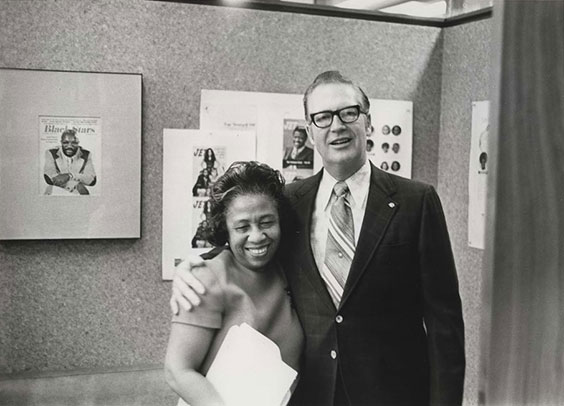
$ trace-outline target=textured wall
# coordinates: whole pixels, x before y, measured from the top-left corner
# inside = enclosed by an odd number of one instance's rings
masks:
[[[340,69],[361,82],[370,97],[414,100],[414,177],[436,185],[439,140],[442,40],[439,29],[386,23],[292,14],[144,1],[86,1],[64,0],[25,1],[3,0],[0,9],[0,67],[142,73],[144,78],[142,192],[142,238],[138,240],[0,241],[0,373],[108,367],[159,363],[163,359],[169,327],[168,299],[170,286],[160,280],[161,245],[162,128],[199,128],[199,95],[202,88],[269,92],[301,93],[318,72],[332,68]]]
[[[438,170],[438,190],[444,206],[458,271],[465,320],[467,365],[465,388],[465,405],[478,405],[479,332],[482,295],[482,261],[483,251],[468,247],[467,239],[468,219],[468,175],[471,133],[471,101],[489,100],[490,74],[491,19],[450,28],[444,29],[444,52],[442,80],[441,127]]]

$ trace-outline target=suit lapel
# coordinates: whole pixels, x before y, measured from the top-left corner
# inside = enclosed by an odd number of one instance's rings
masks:
[[[358,282],[360,278],[367,268],[368,264],[378,247],[394,214],[398,208],[398,203],[394,201],[391,197],[395,191],[395,185],[390,176],[386,173],[377,169],[371,164],[371,174],[369,191],[365,213],[359,238],[354,257],[344,290],[342,299],[339,307],[342,307]]]
[[[297,238],[295,246],[299,254],[295,261],[297,274],[301,276],[305,275],[309,283],[314,289],[317,297],[321,299],[323,303],[334,311],[335,307],[331,298],[317,268],[311,247],[310,234],[311,236],[311,220],[314,208],[315,200],[321,178],[322,170],[315,175],[314,177],[308,178],[300,188],[295,191],[293,198],[293,204],[302,227],[296,236]]]

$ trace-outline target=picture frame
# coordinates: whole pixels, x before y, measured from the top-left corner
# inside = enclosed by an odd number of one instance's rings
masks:
[[[141,238],[141,142],[142,120],[142,75],[138,73],[109,73],[0,68],[0,240]]]

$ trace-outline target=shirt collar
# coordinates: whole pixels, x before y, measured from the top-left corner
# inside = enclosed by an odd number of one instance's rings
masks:
[[[352,208],[359,207],[364,204],[369,191],[371,169],[369,160],[366,160],[363,166],[356,172],[348,178],[344,180],[349,188],[351,196],[351,201],[349,202]],[[333,188],[338,181],[325,170],[324,169],[318,192],[318,202],[322,203],[325,210],[331,199]]]

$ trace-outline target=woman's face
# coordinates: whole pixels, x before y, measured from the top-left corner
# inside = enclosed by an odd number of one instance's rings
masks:
[[[262,195],[249,194],[236,197],[227,207],[225,217],[229,244],[237,262],[248,269],[255,271],[261,271],[273,258],[280,243],[281,233],[277,207],[272,198]]]
[[[213,150],[209,149],[207,149],[206,152],[206,160],[212,160],[213,158]]]

